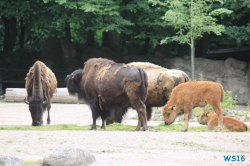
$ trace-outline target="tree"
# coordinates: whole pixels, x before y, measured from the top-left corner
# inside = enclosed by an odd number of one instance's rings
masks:
[[[191,79],[195,81],[195,67],[194,62],[195,64],[194,58],[195,44],[196,40],[201,38],[204,33],[208,33],[212,32],[217,35],[221,35],[221,33],[225,30],[224,26],[216,23],[217,20],[216,17],[217,16],[225,14],[231,14],[232,11],[224,8],[220,8],[212,10],[212,4],[215,2],[221,2],[221,0],[216,0],[212,1],[208,0],[168,0],[165,2],[161,2],[157,0],[149,0],[154,5],[158,5],[166,7],[167,10],[165,14],[162,18],[165,22],[167,26],[171,26],[176,30],[176,34],[173,36],[167,37],[161,41],[162,45],[164,43],[174,42],[185,43],[190,46],[191,54]]]

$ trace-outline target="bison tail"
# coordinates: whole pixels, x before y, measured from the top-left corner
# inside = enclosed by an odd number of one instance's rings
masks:
[[[220,101],[223,102],[224,100],[224,90],[222,85],[220,85],[221,93],[221,97]]]
[[[152,107],[146,107],[147,115],[147,121],[151,120],[152,114],[152,110],[153,112]]]
[[[146,99],[147,93],[148,82],[148,78],[147,75],[143,69],[139,68],[138,68],[140,75],[142,83],[141,84],[139,89],[140,89],[141,98],[143,101],[143,103]]]

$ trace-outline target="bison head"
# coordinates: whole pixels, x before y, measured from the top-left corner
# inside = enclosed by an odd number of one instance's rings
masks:
[[[168,106],[168,104],[164,106],[163,109],[163,115],[165,124],[168,125],[172,124],[175,120],[177,116],[179,116],[181,113],[181,109],[176,106]]]
[[[81,81],[83,73],[83,70],[81,69],[79,69],[73,72],[65,78],[66,85],[69,93],[70,95],[74,95],[78,92],[79,84]]]
[[[25,99],[25,104],[26,102],[29,106],[29,109],[31,114],[32,120],[32,126],[39,126],[43,125],[43,112],[47,111],[46,110],[46,106],[48,101],[47,102],[47,97],[45,101],[41,98],[39,97],[30,97],[28,100],[28,102],[26,98]]]
[[[209,118],[211,113],[207,111],[203,112],[203,113],[199,119],[198,120],[199,123],[203,125],[206,125],[208,121],[208,116]]]

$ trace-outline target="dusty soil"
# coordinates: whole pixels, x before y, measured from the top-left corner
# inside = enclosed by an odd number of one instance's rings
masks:
[[[73,142],[78,143],[86,147],[95,156],[96,160],[110,164],[112,166],[148,166],[157,165],[161,166],[168,165],[186,165],[190,166],[201,165],[250,165],[250,133],[241,133],[229,132],[225,133],[213,132],[188,132],[184,133],[180,132],[120,132],[98,131],[8,131],[0,130],[0,156],[9,155],[13,155],[27,161],[31,161],[42,160],[45,153],[60,145]],[[67,124],[90,125],[92,122],[91,113],[87,105],[83,104],[52,104],[51,115],[52,124]],[[0,126],[4,126],[21,125],[19,126],[31,125],[31,117],[26,104],[22,103],[0,103]],[[224,155],[244,155],[246,161],[242,162],[224,162]],[[136,112],[131,110],[123,123],[128,124],[136,125],[137,121],[128,118]],[[162,123],[151,121],[148,126],[152,126]],[[196,122],[193,122],[189,125],[200,125]],[[48,117],[45,113],[44,118]],[[99,126],[102,123],[98,121]]]

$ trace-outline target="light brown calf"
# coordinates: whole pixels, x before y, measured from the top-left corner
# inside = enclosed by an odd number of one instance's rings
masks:
[[[195,82],[190,82],[182,83],[175,87],[173,89],[171,93],[170,98],[166,105],[164,106],[163,111],[164,120],[166,125],[171,125],[169,124],[173,123],[177,116],[184,114],[184,127],[181,131],[187,131],[188,129],[188,122],[191,116],[192,110],[193,108],[198,107],[203,107],[207,105],[207,104],[211,105],[213,109],[218,116],[219,117],[218,126],[218,131],[220,131],[222,127],[223,119],[223,111],[221,108],[220,104],[223,100],[224,95],[224,91],[222,85],[218,83],[206,81],[197,81]]]
[[[243,122],[237,119],[225,116],[223,116],[223,125],[228,129],[232,131],[237,131],[241,132],[249,130],[248,129],[247,125]],[[201,116],[198,121],[200,124],[207,125],[209,130],[213,130],[217,125],[218,127],[218,118],[217,114],[209,112],[210,111],[205,111]]]

